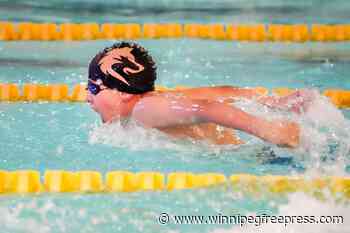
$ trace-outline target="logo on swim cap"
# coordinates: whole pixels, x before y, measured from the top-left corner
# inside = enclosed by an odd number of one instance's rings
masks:
[[[115,48],[106,53],[104,57],[99,61],[98,65],[100,66],[100,70],[106,75],[109,75],[113,77],[130,86],[129,82],[120,74],[114,70],[113,70],[112,66],[119,64],[124,66],[129,65],[133,66],[137,69],[134,69],[130,67],[125,67],[121,70],[126,74],[135,74],[140,72],[144,70],[144,66],[136,62],[134,55],[130,52],[134,49],[133,48],[125,47],[121,48]]]

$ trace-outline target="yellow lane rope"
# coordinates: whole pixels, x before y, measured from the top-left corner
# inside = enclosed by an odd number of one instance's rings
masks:
[[[0,193],[28,193],[51,192],[123,192],[146,191],[166,191],[207,187],[217,185],[225,185],[233,188],[234,191],[247,191],[258,192],[262,191],[274,193],[306,192],[310,193],[321,192],[326,190],[333,194],[338,196],[340,194],[347,198],[350,198],[350,177],[329,177],[307,178],[299,176],[258,176],[247,174],[234,174],[228,177],[220,173],[202,173],[176,172],[165,174],[158,172],[146,171],[135,173],[127,171],[111,171],[106,173],[104,178],[100,172],[94,171],[80,171],[46,170],[42,180],[39,171],[31,170],[5,171],[0,171]]]
[[[246,41],[257,42],[271,41],[276,42],[295,42],[300,43],[308,41],[329,42],[333,42],[346,41],[350,40],[350,24],[327,25],[319,24],[308,25],[304,24],[285,25],[281,24],[256,24],[252,25],[244,24],[183,24],[176,23],[160,24],[151,23],[143,24],[124,24],[106,23],[102,24],[92,23],[82,23],[84,24],[70,23],[57,24],[51,23],[43,23],[21,22],[17,23],[11,22],[0,22],[0,40],[6,41],[17,40],[28,41],[32,40],[41,41],[55,41],[60,40],[69,41],[73,41],[106,39],[110,40],[117,39],[148,39],[171,38],[196,38],[216,40]]]
[[[13,102],[22,101],[33,102],[42,101],[65,102],[84,102],[86,99],[86,84],[78,84],[74,86],[70,92],[67,84],[52,84],[48,85],[38,84],[31,84],[29,83],[25,84],[20,88],[17,84],[9,83],[0,83],[0,102]],[[336,89],[328,89],[323,92],[323,95],[327,96],[333,104],[340,108],[350,108],[350,90]],[[282,88],[275,88],[271,90],[272,94],[282,96],[289,94],[297,89]],[[179,90],[189,88],[185,86],[177,86],[174,88],[169,88],[162,86],[157,86],[156,90],[160,91],[169,90]],[[253,87],[257,92],[263,95],[268,95],[269,90],[263,87]]]

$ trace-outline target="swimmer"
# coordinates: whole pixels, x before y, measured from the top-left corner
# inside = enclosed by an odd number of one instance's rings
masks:
[[[206,139],[218,144],[238,144],[243,143],[231,130],[240,130],[274,144],[287,147],[297,147],[299,143],[300,129],[297,123],[285,120],[271,121],[249,114],[231,105],[236,98],[255,99],[259,102],[273,108],[278,108],[295,112],[299,112],[306,108],[309,100],[312,96],[307,91],[298,91],[288,96],[279,98],[270,96],[261,96],[253,89],[242,88],[230,86],[202,87],[168,91],[156,91],[154,85],[156,78],[156,65],[152,58],[145,49],[136,43],[120,42],[99,52],[90,62],[89,69],[87,102],[100,116],[104,123],[109,123],[120,120],[132,119],[147,128],[155,128],[165,133],[178,137],[190,137],[196,139]]]

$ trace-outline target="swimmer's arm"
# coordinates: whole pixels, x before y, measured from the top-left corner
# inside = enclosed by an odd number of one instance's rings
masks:
[[[271,122],[264,119],[249,114],[239,109],[223,103],[217,102],[211,102],[203,100],[193,100],[184,98],[178,99],[170,99],[158,97],[152,97],[142,101],[142,103],[135,107],[135,111],[136,120],[142,123],[146,126],[158,128],[164,128],[182,125],[187,125],[199,123],[215,123],[224,126],[243,131],[275,144],[282,146],[297,147],[299,140],[299,128],[296,123],[284,121],[277,121]]]
[[[288,95],[282,97],[272,96],[267,96],[263,94],[256,89],[252,88],[243,88],[231,86],[218,86],[216,87],[206,87],[186,89],[179,92],[177,92],[191,99],[199,99],[211,101],[217,101],[227,103],[234,103],[238,99],[254,99],[258,102],[264,105],[269,107],[287,111],[291,111],[296,113],[300,113],[308,108],[308,102],[314,98],[314,93],[307,90],[299,90],[292,93]]]
[[[228,127],[240,130],[258,137],[264,140],[281,146],[296,147],[299,143],[299,127],[296,123],[285,121],[273,121],[275,122],[268,121],[262,118],[251,115],[237,108],[221,103],[213,102],[203,106],[203,110],[199,113],[200,117],[206,121],[211,122],[222,125]]]

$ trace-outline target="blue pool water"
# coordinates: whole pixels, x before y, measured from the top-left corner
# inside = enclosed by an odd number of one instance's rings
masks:
[[[89,144],[89,134],[95,124],[100,124],[98,116],[84,103],[67,104],[57,103],[1,103],[1,146],[4,156],[0,168],[7,169],[30,168],[42,170],[51,168],[78,169],[90,169],[105,171],[114,169],[139,170],[156,170],[167,172],[175,170],[200,171],[214,171],[229,174],[233,171],[261,174],[266,172],[284,174],[297,167],[302,167],[299,161],[278,165],[265,162],[274,158],[257,158],[254,154],[261,154],[264,146],[270,146],[260,141],[249,138],[257,148],[252,149],[251,145],[240,148],[208,147],[203,148],[197,143],[176,143],[168,139],[157,137],[154,142],[149,142],[146,135],[143,141],[137,142],[132,139],[140,137],[136,133],[118,132],[112,145]],[[295,54],[297,50],[303,51],[308,45],[298,48],[299,45],[257,44],[235,44],[227,42],[220,42],[193,40],[149,40],[140,42],[153,53],[158,64],[159,84],[170,87],[178,85],[196,86],[213,85],[262,86],[269,88],[280,87],[300,88],[309,87],[321,90],[329,88],[350,88],[350,82],[344,81],[350,70],[345,59],[328,57],[326,53],[315,59],[299,58]],[[29,42],[2,43],[0,82],[6,82],[22,84],[27,83],[66,83],[71,86],[86,81],[88,62],[95,52],[111,43],[109,40],[99,42],[75,42],[71,43],[53,42],[49,43]],[[275,148],[277,155],[281,156],[294,154],[291,150]],[[283,50],[286,54],[276,53],[277,48]],[[337,47],[346,49],[347,45],[336,45]],[[126,137],[131,141],[117,140]],[[261,163],[256,167],[257,159]],[[171,43],[173,48],[167,49]]]
[[[126,132],[117,127],[113,130],[101,128],[98,116],[84,103],[0,103],[0,146],[1,150],[0,169],[14,170],[19,169],[35,169],[42,172],[49,169],[84,170],[88,169],[103,172],[114,170],[175,172],[175,171],[203,172],[219,172],[229,175],[233,173],[270,174],[284,174],[307,173],[313,162],[308,159],[313,152],[317,154],[316,160],[325,166],[337,166],[339,170],[344,172],[346,168],[337,164],[333,157],[347,160],[349,151],[321,153],[318,148],[308,153],[279,148],[242,134],[249,144],[238,147],[223,147],[187,141],[175,141],[155,132],[148,132],[139,128]],[[6,231],[19,232],[36,231],[37,227],[42,232],[75,232],[83,228],[82,232],[170,232],[174,230],[197,232],[209,232],[231,226],[203,225],[194,227],[173,225],[165,227],[157,224],[156,218],[162,211],[174,214],[193,214],[212,215],[217,213],[230,214],[238,212],[242,214],[257,211],[269,213],[277,213],[277,207],[272,205],[268,199],[260,199],[236,197],[227,188],[213,188],[215,189],[174,192],[103,195],[42,195],[38,197],[1,196],[0,211],[6,217],[3,221]],[[304,51],[315,44],[252,44],[191,40],[144,40],[138,41],[150,50],[158,64],[159,84],[171,87],[178,85],[198,86],[211,85],[262,86],[269,88],[280,87],[312,87],[321,90],[329,88],[349,88],[350,83],[347,77],[350,73],[346,54],[347,44],[329,44],[316,56]],[[1,43],[1,63],[0,82],[19,83],[66,83],[71,86],[86,80],[88,62],[95,52],[112,42],[107,40],[96,42],[53,42],[49,43],[29,42]],[[18,222],[29,224],[30,228],[23,228]],[[349,118],[349,111],[343,109],[342,113]],[[288,199],[280,199],[277,203],[286,203]],[[322,145],[328,148],[332,145]],[[344,53],[337,53],[338,49]]]
[[[57,0],[48,1],[42,0],[18,0],[14,1],[6,0],[0,1],[0,20],[46,22],[48,21],[60,23],[65,22],[117,22],[126,23],[133,22],[140,23],[149,22],[153,23],[157,22],[178,22],[182,23],[197,22],[208,23],[212,22],[239,23],[342,23],[348,23],[349,18],[348,14],[348,10],[350,6],[349,2],[344,0],[334,0],[329,2],[322,0],[308,0],[304,1],[284,0],[195,0],[188,1],[182,0],[127,0],[113,1],[107,0],[103,1],[95,0],[74,0],[70,1],[66,0],[61,1]]]
[[[103,173],[113,170],[175,172],[173,171],[236,173],[289,175],[294,173],[310,175],[348,175],[350,171],[348,132],[349,110],[340,110],[345,117],[343,122],[340,113],[325,100],[320,100],[322,114],[299,117],[286,115],[300,122],[305,130],[305,145],[299,150],[280,148],[242,134],[247,144],[239,147],[213,146],[206,143],[174,140],[154,131],[148,131],[135,127],[128,132],[116,126],[102,127],[97,115],[84,103],[0,103],[0,170],[36,169],[42,172],[49,169],[82,170],[95,170]],[[74,194],[27,196],[0,196],[0,232],[187,232],[222,232],[223,228],[229,232],[255,232],[250,229],[233,228],[228,225],[159,225],[156,218],[164,212],[174,215],[199,215],[264,213],[282,214],[321,214],[349,216],[348,204],[340,205],[332,202],[320,203],[306,196],[278,197],[253,197],[235,194],[229,187],[217,187],[208,189],[167,192],[149,192],[85,195]],[[350,47],[348,43],[307,43],[303,44],[283,43],[246,43],[180,39],[176,40],[138,40],[154,57],[158,65],[158,84],[173,88],[177,85],[198,86],[214,85],[261,86],[271,89],[277,87],[329,89],[334,88],[350,89]],[[1,20],[24,20],[62,22],[72,21],[77,22],[171,22],[272,22],[289,23],[312,22],[342,23],[347,22],[346,3],[330,6],[318,4],[322,1],[306,1],[302,4],[289,1],[251,3],[251,9],[238,1],[221,1],[222,7],[208,7],[209,11],[195,11],[204,1],[197,0],[184,9],[184,1],[163,1],[159,11],[148,10],[138,17],[129,11],[130,1],[121,1],[120,11],[104,8],[104,2],[89,1],[77,15],[74,10],[80,4],[78,0],[64,6],[57,0],[49,3],[30,1],[16,1],[16,5],[4,1],[0,3]],[[66,83],[71,87],[86,80],[88,61],[103,47],[110,45],[114,41],[89,41],[85,42],[0,42],[0,83],[49,83]],[[275,228],[261,228],[263,232],[347,232],[348,223],[331,230],[327,228],[290,228],[286,231]],[[259,106],[249,103],[240,103],[240,107],[268,118],[278,116],[284,113],[268,112]],[[137,13],[147,2],[135,1],[138,8]],[[308,212],[301,207],[312,204],[313,213]],[[94,14],[92,10],[97,5],[101,9]],[[175,13],[166,13],[170,9],[176,9]],[[222,6],[228,7],[229,11],[223,11]],[[17,14],[18,9],[25,13]],[[58,13],[54,18],[55,9]]]

